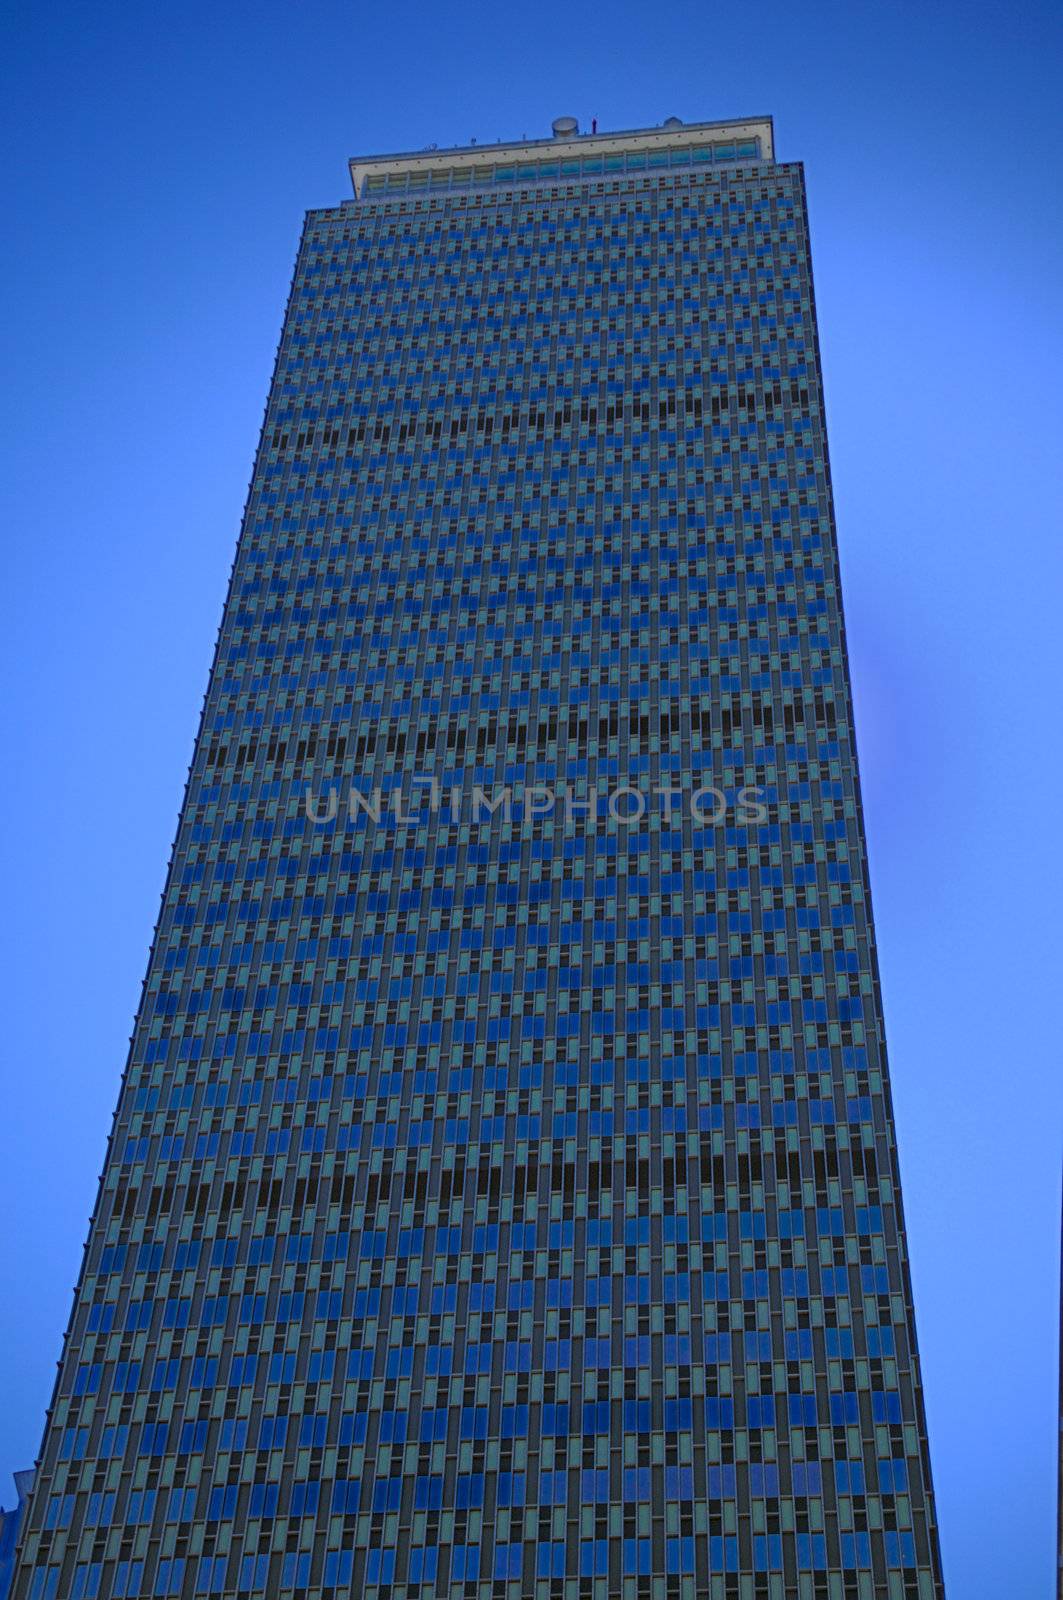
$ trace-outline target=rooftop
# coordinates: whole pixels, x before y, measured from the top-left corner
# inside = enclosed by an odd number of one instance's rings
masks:
[[[620,172],[636,167],[682,165],[723,160],[774,160],[773,122],[770,116],[684,124],[674,116],[654,128],[580,133],[575,117],[557,117],[550,137],[468,145],[350,158],[349,167],[355,194],[360,198],[382,189],[414,189],[451,187],[484,182],[518,182],[582,176],[589,171]]]

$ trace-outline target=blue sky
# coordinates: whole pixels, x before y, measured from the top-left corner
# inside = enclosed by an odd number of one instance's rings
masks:
[[[352,5],[326,0],[162,6],[17,2],[7,9],[0,118],[6,125],[3,522],[8,599],[3,628],[3,972],[7,988],[0,1129],[0,1483],[35,1457],[129,1035],[210,660],[304,208],[345,197],[349,154],[542,134],[561,112],[611,128],[772,112],[781,156],[806,162],[844,580],[900,1150],[943,1547],[951,1600],[1024,1600],[1049,1593],[1053,1568],[1060,1180],[1058,905],[1060,506],[1060,128],[1054,93],[1063,67],[1063,10],[1048,4],[700,4]]]

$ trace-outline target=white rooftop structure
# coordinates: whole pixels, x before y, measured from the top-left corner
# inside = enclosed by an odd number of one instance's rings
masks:
[[[349,167],[356,197],[362,198],[379,190],[440,188],[498,182],[513,183],[585,176],[600,163],[603,173],[622,172],[644,164],[651,167],[729,160],[774,161],[773,123],[770,116],[685,124],[673,116],[657,127],[624,131],[580,133],[576,117],[565,116],[554,119],[551,138],[468,145],[350,158]]]

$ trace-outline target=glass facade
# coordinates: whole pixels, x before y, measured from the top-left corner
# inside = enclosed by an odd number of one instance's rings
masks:
[[[374,192],[307,216],[249,498],[151,958],[30,1507],[14,1592],[21,1600],[145,1596],[704,1596],[716,1600],[933,1600],[942,1590],[879,997],[830,490],[802,168],[763,157],[595,172],[523,185],[511,151],[511,177],[463,192]]]
[[[758,139],[727,139],[648,151],[643,149],[579,156],[573,152],[566,157],[472,166],[462,164],[417,172],[404,167],[366,178],[364,193],[369,196],[385,190],[391,193],[418,190],[504,184],[510,187],[535,182],[550,182],[664,168],[696,166],[715,161],[758,160],[761,154]]]

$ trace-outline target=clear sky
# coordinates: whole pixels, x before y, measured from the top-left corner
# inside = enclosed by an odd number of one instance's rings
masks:
[[[13,1],[4,28],[4,444],[3,786],[3,1095],[0,1101],[0,1500],[11,1503],[8,1473],[34,1461],[161,891],[304,210],[346,197],[348,154],[546,134],[558,113],[607,129],[773,112],[780,156],[806,161],[840,539],[900,1150],[949,1600],[1035,1600],[1052,1588],[1061,1141],[1059,914],[1060,314],[1063,7],[928,1],[732,5],[711,0],[357,5],[331,0],[186,0],[181,6]]]

